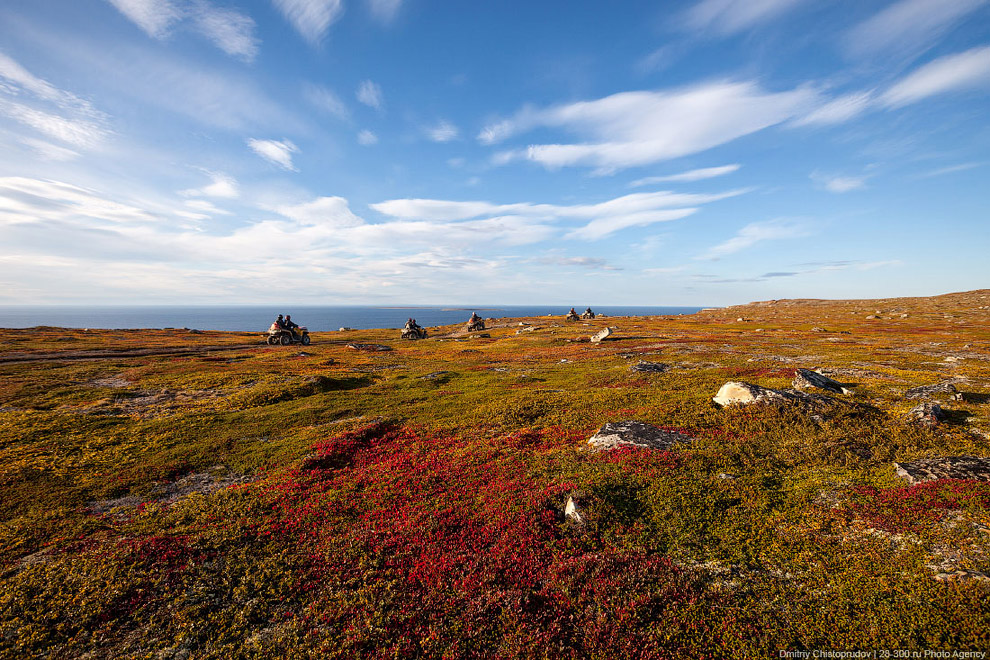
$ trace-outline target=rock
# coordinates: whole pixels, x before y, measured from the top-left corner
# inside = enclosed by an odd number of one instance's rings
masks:
[[[931,402],[924,402],[909,411],[905,418],[909,421],[918,423],[928,426],[933,426],[938,424],[947,420],[947,416],[939,404]]]
[[[848,391],[841,384],[834,380],[817,372],[806,369],[798,368],[796,372],[792,385],[795,389],[818,388],[837,393],[847,393]]]
[[[666,371],[670,368],[669,365],[662,363],[641,361],[631,367],[630,370],[634,372],[661,373]]]
[[[565,505],[564,514],[565,518],[575,523],[581,524],[584,523],[584,518],[581,514],[575,496],[569,496]]]
[[[353,331],[354,329],[350,327],[340,327],[338,332],[342,332]]]
[[[795,404],[799,406],[806,412],[813,413],[810,418],[818,422],[824,421],[825,417],[819,414],[841,406],[847,409],[857,409],[863,412],[872,410],[869,406],[838,400],[821,394],[805,392],[791,389],[785,390],[777,390],[737,381],[730,381],[722,386],[713,400],[716,404],[724,407],[732,404],[747,405],[758,403],[785,404]]]
[[[727,473],[719,473],[717,476],[718,479],[732,481],[737,479],[738,477],[734,475]]]
[[[431,380],[437,380],[450,373],[449,371],[435,371],[420,377],[420,379]]]
[[[649,424],[633,420],[617,422],[609,422],[602,426],[587,442],[593,450],[600,451],[621,448],[643,448],[668,450],[677,442],[688,442],[694,439],[684,434],[664,430]]]
[[[814,327],[810,330],[813,332],[826,332],[828,331],[824,328],[818,327]]]
[[[377,352],[389,351],[394,350],[390,347],[385,345],[377,344],[352,343],[347,345],[347,347],[354,350]]]
[[[958,392],[952,381],[945,381],[943,382],[925,386],[921,386],[909,389],[904,393],[904,398],[909,399],[922,399],[938,394],[956,395]]]
[[[596,334],[592,335],[590,339],[591,343],[598,343],[612,335],[615,329],[611,327],[607,327],[602,330]]]
[[[969,456],[961,456],[939,457],[926,458],[904,463],[894,463],[896,474],[911,484],[915,484],[940,479],[962,479],[984,481],[990,481],[990,458]]]
[[[739,404],[746,405],[763,401],[782,402],[788,398],[780,391],[738,381],[731,381],[724,384],[713,399],[719,406],[726,406],[732,404]]]

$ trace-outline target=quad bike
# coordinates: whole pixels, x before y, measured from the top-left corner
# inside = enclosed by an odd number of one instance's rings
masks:
[[[405,327],[401,333],[401,339],[414,340],[427,338],[427,333],[425,329],[419,326],[414,327]]]
[[[299,343],[305,346],[310,345],[311,341],[307,327],[297,327],[294,334],[291,330],[280,328],[277,324],[273,323],[268,330],[267,335],[267,344],[272,345],[279,344],[283,346],[288,346],[294,343]]]
[[[469,321],[466,326],[466,331],[471,332],[477,331],[481,331],[486,329],[484,320],[480,318],[474,321]]]

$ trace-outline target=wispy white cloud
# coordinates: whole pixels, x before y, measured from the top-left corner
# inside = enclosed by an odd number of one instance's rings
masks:
[[[215,215],[232,215],[230,211],[218,207],[208,200],[196,199],[189,199],[184,202],[185,206],[194,210],[194,211],[207,217]]]
[[[356,97],[358,101],[368,106],[378,110],[382,110],[384,106],[384,97],[381,87],[376,83],[370,80],[363,80],[360,84],[356,92]]]
[[[731,164],[729,165],[697,169],[670,175],[657,176],[638,179],[630,183],[628,187],[639,187],[656,183],[673,182],[691,182],[708,179],[733,173],[742,167],[738,164]]]
[[[596,257],[583,256],[573,257],[568,257],[560,255],[548,255],[534,260],[535,262],[553,266],[570,267],[574,266],[592,270],[619,271],[624,270],[620,267],[614,266],[604,259]]]
[[[803,0],[702,0],[684,14],[684,22],[687,28],[695,30],[710,30],[724,35],[733,34],[750,28],[761,23],[774,19],[801,4]]]
[[[255,34],[255,21],[247,15],[234,9],[214,6],[207,0],[108,0],[124,15],[150,36],[157,39],[165,39],[173,26],[185,24],[206,38],[226,53],[248,62],[253,61],[258,51],[260,41]]]
[[[376,134],[369,130],[363,130],[358,133],[357,139],[358,143],[364,146],[370,146],[378,143],[378,138]]]
[[[990,86],[990,46],[981,46],[961,53],[940,57],[922,66],[891,87],[882,95],[881,100],[885,105],[896,108],[916,102],[933,95],[972,88]]]
[[[0,113],[18,121],[49,137],[54,138],[80,148],[91,148],[102,142],[109,135],[109,131],[101,125],[91,121],[71,119],[39,110],[20,103],[0,98]]]
[[[151,37],[159,39],[166,37],[169,29],[175,22],[181,19],[183,14],[178,5],[170,0],[107,0],[125,16]]]
[[[47,81],[34,75],[10,57],[0,51],[0,84],[0,103],[0,114],[5,115],[49,137],[72,145],[78,148],[91,148],[102,142],[110,135],[105,114],[94,109],[90,103],[67,91],[59,89]],[[48,160],[70,160],[76,152],[41,141],[25,142]],[[49,109],[39,109],[39,105]]]
[[[438,124],[427,129],[426,130],[427,135],[431,141],[441,143],[449,142],[457,139],[459,135],[459,129],[451,123],[445,120],[441,120]]]
[[[823,103],[806,114],[795,119],[790,124],[794,126],[808,126],[837,124],[850,120],[870,109],[875,100],[875,94],[870,91],[849,93]]]
[[[272,163],[288,171],[298,171],[294,165],[292,159],[292,155],[300,150],[290,141],[286,139],[280,141],[276,140],[264,140],[251,138],[247,140],[248,146],[258,155]]]
[[[768,221],[751,223],[741,228],[735,236],[711,248],[697,259],[715,260],[751,247],[764,241],[797,238],[809,235],[807,228],[800,222],[789,219],[777,219]]]
[[[969,14],[986,6],[988,0],[899,0],[852,28],[845,36],[846,47],[850,54],[859,57],[884,53],[904,57],[913,57],[923,52],[933,45],[964,18]]]
[[[394,20],[401,7],[403,0],[367,0],[368,6],[373,16],[384,23],[389,23]]]
[[[592,166],[604,171],[643,165],[699,152],[780,123],[807,111],[817,101],[817,95],[812,89],[800,88],[785,92],[764,92],[753,82],[716,82],[668,91],[645,91],[621,93],[593,101],[580,102],[539,110],[524,108],[514,118],[491,123],[478,136],[482,143],[491,144],[537,127],[561,128],[579,135],[589,141],[573,144],[541,144],[496,155],[495,163],[504,163],[514,159],[527,159],[551,168],[570,166]]]
[[[535,204],[529,203],[499,204],[483,201],[455,201],[420,199],[397,199],[370,205],[373,209],[385,215],[398,218],[448,222],[489,215],[509,216],[553,221],[561,219],[588,221],[583,225],[569,230],[564,237],[585,240],[598,240],[623,229],[679,219],[695,213],[698,205],[712,202],[741,194],[747,191],[738,190],[708,195],[675,193],[667,191],[631,194],[596,204],[571,205]]]
[[[331,90],[323,86],[306,83],[303,88],[303,94],[307,101],[316,108],[333,116],[345,121],[350,118],[350,113],[347,107],[339,97]]]
[[[810,178],[827,191],[840,194],[865,188],[868,176],[854,176],[827,174],[816,172],[811,173]]]
[[[184,196],[202,196],[229,199],[239,198],[240,192],[236,179],[224,173],[208,171],[207,173],[212,182],[200,188],[193,188],[180,191],[180,194]]]
[[[226,53],[248,62],[253,61],[258,51],[260,41],[255,34],[255,22],[248,16],[233,9],[214,7],[203,0],[199,0],[192,5],[191,15],[196,29]]]
[[[80,157],[80,153],[70,149],[56,145],[46,141],[27,137],[21,137],[20,141],[35,151],[42,160],[61,162],[70,161]]]
[[[273,4],[306,40],[314,45],[318,45],[325,36],[329,28],[343,13],[344,5],[342,0],[272,0]]]
[[[104,198],[98,192],[63,182],[22,177],[2,177],[0,181],[0,223],[36,224],[54,221],[75,224],[83,223],[90,227],[108,224],[156,222],[160,218],[144,209]]]
[[[600,217],[595,219],[583,226],[568,232],[564,237],[588,240],[597,240],[608,236],[618,231],[637,226],[646,226],[661,222],[667,222],[684,218],[697,212],[698,208],[678,208],[676,209],[654,209],[646,211]]]
[[[926,178],[935,177],[958,172],[970,170],[986,165],[987,161],[978,161],[976,162],[968,162],[936,169],[920,175],[918,178]]]
[[[352,212],[346,199],[339,197],[320,197],[311,201],[299,204],[279,206],[273,209],[281,215],[291,219],[302,225],[332,228],[354,227],[363,225],[364,221]]]

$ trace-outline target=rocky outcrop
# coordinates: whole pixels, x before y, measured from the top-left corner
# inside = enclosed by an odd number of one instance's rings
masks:
[[[799,368],[796,371],[792,384],[793,387],[799,390],[814,388],[822,389],[836,393],[849,393],[849,391],[838,382],[818,372],[807,369]]]
[[[964,456],[937,457],[927,458],[905,463],[894,463],[896,473],[910,484],[915,484],[940,479],[962,479],[984,481],[990,481],[990,458],[969,456]]]
[[[598,343],[611,336],[616,328],[607,327],[602,330],[596,334],[592,335],[590,339],[591,343]]]
[[[793,404],[809,414],[813,420],[821,422],[831,413],[841,410],[857,410],[864,413],[874,411],[870,406],[844,401],[820,394],[791,389],[777,390],[739,381],[730,381],[720,388],[713,401],[720,406],[761,404],[786,405]]]
[[[952,396],[959,392],[951,380],[939,383],[912,388],[907,390],[903,396],[907,399],[923,399],[932,397],[939,394],[944,394]]]
[[[354,350],[373,352],[381,352],[394,350],[391,347],[381,344],[349,343],[347,347]]]
[[[657,373],[662,373],[669,370],[670,366],[663,363],[641,361],[631,367],[630,370],[634,372]]]
[[[931,402],[925,402],[910,410],[906,416],[907,421],[913,422],[927,426],[933,426],[938,424],[947,420],[945,412],[938,403]]]
[[[664,430],[652,425],[643,422],[632,420],[617,422],[609,422],[604,425],[588,440],[588,444],[593,450],[600,451],[621,448],[644,448],[666,450],[671,448],[675,443],[691,441],[693,438],[678,432]]]

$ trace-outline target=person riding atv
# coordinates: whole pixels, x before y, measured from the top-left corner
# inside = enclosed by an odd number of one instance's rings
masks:
[[[286,346],[297,343],[307,346],[312,342],[308,332],[308,329],[292,322],[290,316],[286,316],[284,319],[281,313],[268,329],[266,342],[270,345],[280,344]]]
[[[572,307],[569,312],[565,318],[566,321],[576,321],[580,320],[580,318],[573,307]]]
[[[466,331],[470,332],[482,330],[485,330],[485,325],[484,320],[473,311],[466,326]]]
[[[596,314],[592,310],[589,306],[581,316],[582,319],[592,319],[596,318]]]
[[[415,319],[409,318],[401,333],[400,338],[412,340],[419,339],[425,339],[427,336],[426,330],[420,326]]]

